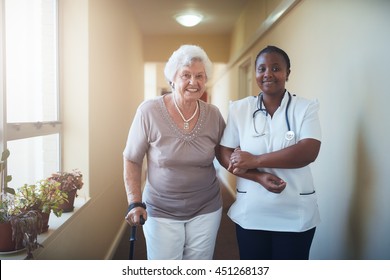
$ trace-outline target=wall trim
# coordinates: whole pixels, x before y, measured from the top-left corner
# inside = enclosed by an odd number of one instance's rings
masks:
[[[274,10],[267,18],[258,28],[254,34],[252,35],[250,40],[246,43],[244,47],[235,54],[230,60],[228,64],[228,69],[230,68],[241,59],[241,58],[248,50],[252,48],[259,39],[275,24],[289,11],[297,4],[302,0],[283,0]]]

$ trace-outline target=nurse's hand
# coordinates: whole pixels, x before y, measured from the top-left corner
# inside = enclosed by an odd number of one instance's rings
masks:
[[[227,170],[235,175],[241,175],[247,172],[247,169],[239,168],[234,166],[234,161],[230,161]]]
[[[264,173],[259,173],[259,178],[258,182],[266,189],[271,192],[276,193],[281,193],[286,187],[286,182],[278,177],[272,174],[263,172]]]
[[[253,169],[257,168],[256,163],[256,156],[252,155],[251,153],[244,151],[241,150],[238,146],[231,155],[230,158],[230,162],[233,163],[233,168],[238,170],[239,169],[245,169],[243,170]]]

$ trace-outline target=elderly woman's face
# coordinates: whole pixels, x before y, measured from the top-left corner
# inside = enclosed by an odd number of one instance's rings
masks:
[[[174,84],[175,82],[175,89],[183,98],[198,99],[202,96],[204,92],[207,79],[203,63],[199,61],[193,61],[190,66],[185,66],[179,69],[175,77]]]

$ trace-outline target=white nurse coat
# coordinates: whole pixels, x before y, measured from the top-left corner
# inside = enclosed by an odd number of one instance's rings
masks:
[[[291,169],[263,168],[258,170],[275,174],[287,183],[286,188],[279,194],[270,192],[256,182],[238,177],[236,186],[237,196],[228,213],[229,217],[243,228],[248,229],[279,231],[302,232],[317,226],[320,221],[316,194],[309,165],[301,168]],[[259,107],[259,96],[251,96],[231,103],[226,127],[221,142],[222,146],[233,148],[240,146],[242,150],[257,155],[276,151],[296,143],[300,140],[307,138],[321,140],[321,129],[318,115],[319,105],[317,100],[310,100],[292,95],[288,111],[288,117],[291,129],[296,134],[292,140],[286,140],[287,125],[285,113],[289,97],[287,90],[280,106],[275,112],[272,118],[264,111],[259,111],[253,119],[253,114]],[[255,133],[254,124],[261,135],[264,131],[263,137]],[[261,108],[265,108],[263,103]]]

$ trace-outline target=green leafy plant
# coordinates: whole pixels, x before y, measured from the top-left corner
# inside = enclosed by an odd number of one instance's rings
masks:
[[[9,221],[9,216],[10,218],[9,212],[8,201],[4,199],[5,200],[1,200],[0,203],[0,223],[4,223],[8,221]]]
[[[7,186],[12,179],[12,176],[6,174],[6,166],[7,160],[10,155],[10,151],[7,149],[2,152],[0,164],[1,179],[0,214],[0,223],[5,224],[10,223],[12,230],[12,236],[11,238],[15,245],[15,250],[26,248],[27,252],[27,259],[32,259],[33,257],[32,251],[42,246],[39,242],[37,238],[41,230],[42,224],[42,217],[38,210],[23,211],[15,206],[15,190]],[[5,235],[0,235],[0,238],[5,238]]]
[[[9,188],[8,185],[8,183],[12,180],[12,176],[10,175],[6,175],[5,172],[6,168],[6,164],[7,160],[10,155],[10,151],[7,149],[2,152],[2,154],[0,163],[1,181],[1,191],[2,191],[1,195],[3,195],[5,193],[15,194],[15,190],[13,188]]]
[[[0,182],[1,186],[0,201],[0,222],[4,222],[9,221],[9,213],[8,208],[9,210],[10,199],[7,195],[14,195],[15,193],[14,189],[8,187],[8,183],[12,180],[12,176],[6,174],[6,169],[7,159],[8,159],[10,155],[10,151],[7,149],[2,152],[0,164],[0,177],[1,175]]]
[[[60,207],[60,205],[67,201],[67,193],[59,189],[59,183],[52,180],[44,179],[39,181],[34,185],[25,184],[17,190],[15,197],[15,208],[21,212],[31,210],[39,210],[48,214],[52,211],[59,218],[62,214],[62,210]]]

